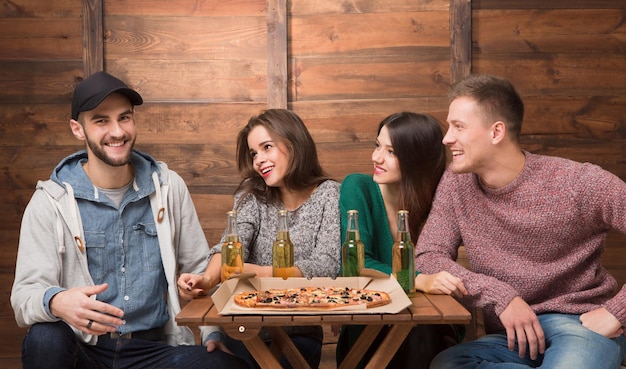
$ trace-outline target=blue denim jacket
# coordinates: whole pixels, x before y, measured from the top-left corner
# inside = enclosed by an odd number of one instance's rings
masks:
[[[87,153],[83,151],[69,157],[57,166],[52,177],[61,183],[66,181],[73,187],[83,225],[89,270],[95,284],[108,283],[108,289],[96,297],[99,300],[120,308],[124,311],[124,325],[118,328],[120,334],[164,326],[169,318],[167,308],[167,283],[163,268],[155,224],[150,205],[149,195],[155,191],[151,173],[159,170],[157,163],[152,157],[138,152],[133,152],[132,161],[135,173],[135,179],[118,208],[92,184],[81,166],[87,161]]]

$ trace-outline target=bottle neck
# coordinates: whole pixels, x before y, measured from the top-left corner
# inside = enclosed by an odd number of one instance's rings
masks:
[[[360,235],[358,230],[356,231],[347,230],[346,237],[345,241],[360,241]]]
[[[409,242],[413,242],[411,240],[410,233],[408,232],[401,232],[399,231],[397,236],[397,240],[405,243]]]
[[[225,241],[230,243],[231,242],[239,242],[239,239],[237,234],[227,234],[225,238]]]
[[[237,230],[236,215],[234,214],[229,213],[227,216],[227,225],[225,234],[226,236],[226,241],[231,242],[238,242],[238,235]]]
[[[348,219],[346,237],[346,241],[360,241],[360,236],[358,224],[358,217],[356,213],[348,213]]]
[[[279,240],[289,239],[289,233],[287,217],[287,213],[285,212],[279,212],[277,228],[277,234],[276,239]]]
[[[402,241],[407,242],[411,241],[410,231],[409,230],[408,217],[408,213],[405,211],[399,211],[398,214],[397,233],[397,237],[398,241]]]
[[[277,233],[276,240],[288,240],[290,238],[289,235],[288,231],[278,231]]]

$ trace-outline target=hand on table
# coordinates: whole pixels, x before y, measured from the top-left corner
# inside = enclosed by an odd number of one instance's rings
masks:
[[[536,315],[530,307],[521,297],[517,296],[512,300],[499,317],[506,330],[508,342],[508,347],[510,351],[514,350],[516,340],[519,348],[519,358],[524,357],[528,348],[530,359],[535,360],[539,354],[544,354],[546,345],[544,333]]]
[[[213,287],[211,281],[201,275],[188,273],[182,273],[177,281],[177,285],[179,294],[182,298],[186,300],[190,300],[199,296],[202,296]]]
[[[442,271],[435,274],[426,274],[422,273],[417,276],[415,280],[415,284],[417,289],[426,293],[437,294],[444,294],[451,295],[457,298],[460,298],[467,295],[467,291],[461,279],[452,275],[446,271]]]
[[[244,267],[243,269],[244,273],[255,273],[257,277],[272,277],[273,275],[272,268],[271,264],[270,266],[261,266],[256,264],[248,263],[244,263]]]
[[[125,314],[122,310],[109,304],[96,300],[90,296],[104,292],[108,287],[107,283],[94,286],[76,287],[62,291],[55,295],[50,301],[50,310],[53,315],[63,320],[67,323],[85,333],[95,335],[101,335],[109,332],[113,332],[117,331],[117,326],[121,326],[123,322],[121,318]]]
[[[581,314],[580,319],[583,326],[594,332],[609,338],[614,338],[623,334],[624,330],[619,320],[603,307]]]

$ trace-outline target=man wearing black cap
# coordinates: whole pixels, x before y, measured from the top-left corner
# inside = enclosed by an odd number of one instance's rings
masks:
[[[70,127],[75,137],[85,142],[85,149],[62,160],[47,181],[39,181],[23,217],[11,303],[19,326],[30,327],[23,344],[23,368],[238,368],[246,366],[240,359],[225,352],[194,345],[194,336],[188,328],[177,326],[173,319],[180,309],[176,284],[178,272],[201,273],[205,270],[208,246],[189,193],[182,178],[149,155],[133,149],[136,137],[134,106],[143,104],[142,97],[120,80],[104,72],[98,72],[78,84],[73,95]],[[205,336],[211,330],[207,328],[202,331]]]

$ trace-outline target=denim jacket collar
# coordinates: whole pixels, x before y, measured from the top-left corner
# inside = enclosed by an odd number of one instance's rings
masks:
[[[75,197],[92,201],[103,201],[99,194],[98,190],[92,183],[83,168],[83,164],[87,162],[87,153],[84,149],[67,157],[60,162],[54,170],[51,176],[52,180],[60,184],[67,181],[73,188]],[[158,163],[154,158],[147,154],[133,149],[131,160],[135,173],[133,187],[138,198],[142,198],[150,195],[155,191],[155,187],[152,177],[152,173],[156,172],[159,177],[159,183],[163,183]]]

